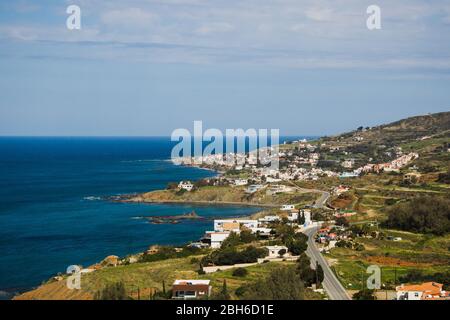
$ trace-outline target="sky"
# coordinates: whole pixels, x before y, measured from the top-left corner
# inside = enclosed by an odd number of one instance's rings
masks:
[[[193,121],[202,120],[204,128],[280,129],[280,135],[325,135],[341,133],[361,126],[372,126],[411,116],[450,110],[450,1],[446,0],[369,0],[120,0],[13,0],[0,2],[0,135],[51,136],[168,136],[177,128],[193,129]],[[370,30],[366,27],[367,7],[374,4],[381,8],[381,30]],[[81,30],[69,30],[66,26],[68,5],[78,5],[81,10]]]

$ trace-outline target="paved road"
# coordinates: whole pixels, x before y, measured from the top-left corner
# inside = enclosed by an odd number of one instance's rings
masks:
[[[322,284],[330,299],[333,300],[351,300],[348,294],[329,266],[325,259],[318,250],[314,241],[314,237],[319,227],[310,227],[302,232],[308,236],[308,242],[307,255],[310,257],[312,265],[315,267],[317,261],[322,268],[324,272],[324,280]]]
[[[326,206],[326,202],[330,196],[330,193],[326,191],[316,190],[319,192],[321,192],[321,194],[320,198],[315,201],[315,205],[314,206],[315,208],[319,208],[328,209]]]

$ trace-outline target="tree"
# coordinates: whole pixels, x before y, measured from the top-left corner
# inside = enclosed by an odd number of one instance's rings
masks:
[[[320,285],[323,282],[324,278],[324,273],[323,269],[319,263],[318,265],[317,263],[315,272],[316,274],[316,285]]]
[[[310,258],[305,254],[307,253],[302,253],[298,259],[297,261],[296,272],[299,276],[302,281],[304,282],[305,286],[311,286],[316,280],[316,276],[315,272],[311,267],[311,263]]]
[[[256,240],[256,235],[251,232],[251,230],[242,230],[240,234],[240,242],[243,243],[250,243]]]
[[[278,251],[278,253],[280,257],[283,257],[286,253],[287,252],[286,249],[282,249]]]
[[[223,241],[221,247],[224,248],[230,247],[234,247],[240,244],[241,243],[241,239],[239,235],[237,233],[233,232],[231,232],[227,238]]]
[[[305,241],[301,240],[293,240],[288,246],[289,251],[294,255],[300,255],[305,252],[307,248],[307,244]]]
[[[304,291],[304,285],[299,276],[292,267],[282,267],[274,270],[264,279],[251,283],[242,294],[244,300],[302,300],[305,298]]]
[[[344,217],[339,217],[335,219],[337,220],[336,221],[335,224],[339,226],[348,227],[349,225],[349,224],[348,220]]]
[[[301,210],[300,213],[298,215],[298,221],[296,222],[300,225],[303,225],[305,222],[305,217],[303,212]]]

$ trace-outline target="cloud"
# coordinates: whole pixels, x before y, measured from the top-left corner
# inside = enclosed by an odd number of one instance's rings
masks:
[[[3,8],[0,3],[0,38],[29,42],[29,50],[34,51],[34,42],[53,41],[58,43],[55,54],[68,54],[62,50],[64,43],[71,43],[71,56],[78,54],[87,59],[89,54],[95,58],[121,59],[125,57],[129,60],[157,62],[166,61],[181,63],[218,63],[251,64],[259,63],[299,67],[348,68],[379,67],[418,68],[449,67],[445,62],[450,52],[450,9],[444,0],[436,0],[431,4],[425,0],[377,1],[382,11],[382,31],[368,31],[365,22],[367,16],[366,9],[370,1],[348,0],[343,3],[330,0],[238,0],[218,1],[196,0],[124,0],[119,3],[105,0],[78,0],[82,13],[82,31],[68,32],[65,28],[65,17],[61,5],[51,2],[28,23],[19,15],[15,18],[2,19]],[[82,48],[86,42],[90,45],[101,44],[102,50],[87,53],[74,47],[77,42]],[[24,5],[35,3],[23,0]]]
[[[120,10],[113,10],[107,11],[101,14],[100,18],[102,23],[108,27],[119,28],[125,28],[138,29],[147,28],[154,24],[158,20],[158,16],[152,12],[148,11],[138,8],[127,8]]]

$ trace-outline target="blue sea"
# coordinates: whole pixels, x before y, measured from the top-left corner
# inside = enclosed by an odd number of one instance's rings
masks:
[[[170,154],[173,143],[167,137],[137,138],[91,138],[1,137],[0,142],[0,293],[3,298],[36,286],[56,273],[65,271],[68,266],[73,264],[90,265],[112,254],[120,256],[143,251],[153,244],[183,244],[199,238],[203,232],[212,228],[212,220],[193,221],[176,224],[152,224],[138,217],[154,215],[175,215],[194,211],[201,216],[210,217],[241,216],[257,212],[258,208],[223,206],[213,207],[189,205],[142,204],[127,204],[108,201],[107,197],[148,191],[165,188],[167,183],[182,180],[195,180],[216,175],[215,172],[195,168],[176,166],[169,161]]]

